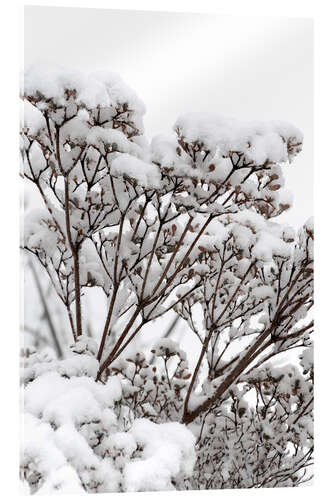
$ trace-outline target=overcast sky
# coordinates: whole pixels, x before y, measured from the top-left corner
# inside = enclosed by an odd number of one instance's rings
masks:
[[[188,111],[214,111],[229,117],[247,120],[257,119],[262,120],[278,119],[290,121],[302,130],[305,136],[303,152],[286,173],[287,185],[294,192],[294,207],[283,218],[298,228],[312,212],[313,186],[312,173],[313,149],[313,58],[312,21],[308,19],[227,17],[209,14],[170,13],[49,7],[25,7],[24,65],[39,62],[53,63],[85,71],[105,69],[119,73],[128,85],[134,88],[146,105],[145,127],[148,136],[170,132],[178,115]]]

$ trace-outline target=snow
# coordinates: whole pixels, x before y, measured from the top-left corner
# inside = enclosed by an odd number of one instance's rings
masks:
[[[113,147],[118,150],[117,151],[125,153],[130,153],[139,157],[142,149],[136,144],[128,140],[125,134],[121,131],[108,128],[108,129],[96,126],[88,132],[86,139],[88,144],[94,145],[96,147],[102,152],[106,150],[103,148],[108,147],[111,151]]]
[[[305,229],[310,232],[313,233],[314,229],[314,219],[315,218],[311,217],[309,218],[308,218],[304,225]]]
[[[143,460],[130,462],[126,465],[125,472],[125,482],[127,491],[154,491],[175,489],[171,483],[171,479],[181,474],[190,475],[193,469],[196,460],[196,456],[194,450],[195,439],[192,433],[184,426],[176,422],[163,424],[156,424],[145,419],[139,419],[134,422],[131,432],[137,442],[144,447],[143,456]]]
[[[258,299],[260,300],[261,299],[273,298],[274,297],[274,293],[272,288],[270,286],[266,285],[261,285],[263,286],[256,287],[252,290],[253,296]]]
[[[152,160],[156,162],[160,163],[167,167],[172,167],[175,162],[179,161],[179,157],[176,152],[178,144],[176,137],[162,134],[160,134],[153,137],[151,144],[152,154]]]
[[[22,125],[24,129],[29,129],[29,133],[34,136],[37,136],[40,130],[44,128],[46,125],[45,119],[41,112],[34,106],[30,102],[26,101],[21,102],[21,117]]]
[[[89,377],[72,377],[69,379],[62,376],[59,373],[51,371],[43,374],[38,377],[27,386],[25,392],[25,407],[28,412],[36,416],[42,416],[43,421],[54,424],[58,427],[63,424],[69,422],[80,424],[101,418],[101,406],[106,408],[113,405],[115,400],[119,399],[121,395],[120,383],[117,378],[111,380],[109,384],[105,385],[93,383],[93,379]]]
[[[135,110],[139,115],[144,115],[146,111],[146,108],[144,104],[138,97],[134,91],[127,85],[126,85],[118,74],[108,71],[96,71],[91,73],[90,77],[105,86],[111,104],[114,105],[118,103],[122,104],[127,103],[130,109]]]
[[[251,256],[261,261],[266,262],[272,261],[274,256],[279,256],[283,258],[288,258],[292,252],[292,243],[295,235],[292,228],[267,221],[263,216],[250,209],[245,209],[237,213],[221,217],[220,221],[223,221],[224,227],[218,229],[219,222],[213,223],[209,231],[216,232],[215,238],[221,242],[225,241],[227,236],[232,234],[235,246],[246,254],[245,256]],[[200,240],[200,246],[206,246],[206,242],[207,236],[203,236]],[[213,243],[214,236],[211,236],[213,245],[219,246],[217,242]]]
[[[300,357],[301,363],[301,365],[306,373],[312,369],[313,369],[314,359],[314,352],[313,345],[312,345],[305,349],[304,349]]]
[[[202,144],[204,149],[214,152],[218,149],[222,155],[228,156],[230,152],[240,152],[245,153],[248,159],[259,165],[263,164],[267,161],[272,162],[282,162],[291,161],[295,155],[301,150],[303,135],[296,127],[286,122],[278,121],[261,122],[257,121],[249,122],[242,122],[213,113],[188,113],[179,117],[173,127],[186,142]]]
[[[137,447],[137,444],[132,434],[128,432],[118,432],[110,436],[108,441],[108,445],[111,449],[115,449],[116,451],[120,451],[125,455],[129,457],[134,453]]]
[[[158,167],[154,165],[133,157],[125,153],[118,156],[113,160],[111,170],[112,174],[116,176],[122,176],[124,175],[135,179],[139,185],[149,188],[149,187],[157,189],[160,187],[161,181],[160,173]]]
[[[145,112],[145,107],[134,91],[127,86],[117,74],[110,72],[96,72],[87,74],[61,67],[42,65],[32,65],[24,72],[24,94],[27,96],[35,96],[37,92],[41,94],[47,99],[51,99],[59,106],[63,106],[68,103],[65,93],[66,90],[76,90],[77,94],[77,102],[89,110],[98,107],[116,107],[117,105],[127,103],[130,110],[134,111],[137,116],[142,116]]]
[[[273,256],[279,256],[284,258],[288,258],[291,254],[291,249],[289,245],[278,237],[268,232],[262,232],[260,235],[258,240],[254,246],[252,252],[253,257],[254,257],[265,262],[273,260]]]
[[[156,356],[162,356],[168,353],[168,355],[173,355],[179,352],[179,348],[178,343],[168,338],[163,338],[161,339],[160,339],[155,343],[153,347],[152,352],[156,353]]]
[[[44,208],[37,208],[26,213],[24,221],[24,245],[32,249],[43,249],[47,255],[52,256],[55,252],[57,243],[59,236],[56,232],[50,230],[50,226],[52,222],[49,212]]]
[[[76,342],[70,345],[70,350],[75,353],[80,354],[91,354],[94,358],[97,354],[98,350],[98,346],[97,342],[93,338],[89,337],[86,335],[81,335]]]
[[[278,201],[280,205],[289,206],[289,207],[292,205],[293,201],[293,196],[292,192],[288,189],[286,188],[282,188],[277,192],[278,196]]]
[[[72,375],[94,377],[96,376],[98,369],[98,362],[90,355],[82,354],[73,357],[69,359],[65,359],[60,361],[52,361],[38,362],[38,355],[33,355],[36,359],[37,363],[32,363],[30,367],[26,368],[25,375],[25,379],[29,380],[49,372],[52,370],[63,377],[71,377]]]
[[[64,493],[83,493],[84,490],[80,483],[79,476],[73,467],[69,465],[64,455],[55,442],[55,438],[53,430],[49,424],[41,423],[40,420],[28,413],[23,414],[24,422],[24,442],[21,451],[21,465],[27,468],[26,477],[28,486],[29,482],[34,483],[36,474],[35,467],[37,466],[38,473],[42,475],[45,479],[42,486],[38,491],[42,494],[56,491]]]
[[[119,406],[123,391],[119,378],[115,376],[109,378],[106,384],[98,383],[90,376],[75,374],[76,360],[83,358],[86,364],[89,358],[94,361],[91,355],[81,354],[72,355],[61,363],[50,360],[43,363],[35,362],[39,367],[34,369],[35,378],[26,385],[24,401],[24,439],[21,452],[21,466],[24,471],[25,489],[29,488],[31,493],[75,493],[83,491],[94,492],[131,491],[174,489],[172,482],[191,475],[196,460],[194,435],[183,425],[178,423],[157,424],[145,419],[133,419],[127,406]],[[72,365],[71,376],[64,376],[62,367],[64,362]],[[85,339],[77,344],[77,350],[85,348],[86,343]],[[119,416],[119,409],[128,421],[126,425]]]
[[[284,241],[287,242],[293,242],[295,239],[295,229],[292,227],[288,226],[283,229],[283,231],[282,236]]]

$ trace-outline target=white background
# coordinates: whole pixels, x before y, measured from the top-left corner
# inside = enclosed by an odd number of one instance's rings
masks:
[[[217,1],[143,1],[116,1],[54,2],[39,2],[39,5],[63,5],[162,10],[223,13],[231,15],[309,17],[315,17],[316,50],[315,55],[316,66],[315,109],[315,153],[316,231],[318,235],[316,249],[316,331],[318,335],[316,358],[317,385],[316,390],[316,478],[314,487],[295,490],[272,490],[174,493],[158,493],[159,498],[178,497],[216,498],[221,495],[226,498],[278,498],[282,495],[287,498],[329,498],[331,487],[332,416],[328,407],[332,389],[332,379],[330,372],[332,361],[331,302],[330,285],[332,281],[331,260],[332,207],[330,201],[332,194],[332,161],[330,157],[332,102],[331,91],[333,87],[331,65],[331,15],[328,2],[322,1],[312,2],[294,0],[274,2],[250,0]],[[5,498],[16,498],[17,485],[18,441],[18,369],[17,365],[20,279],[18,269],[19,203],[19,183],[16,179],[18,171],[18,143],[17,139],[18,121],[18,106],[14,104],[17,100],[19,63],[17,55],[22,48],[22,24],[20,28],[21,38],[18,43],[19,34],[17,6],[23,2],[11,2],[1,16],[3,26],[0,31],[2,38],[2,117],[1,121],[2,153],[1,215],[2,232],[1,258],[2,296],[1,333],[2,337],[1,376],[2,387],[1,414],[3,421],[1,425],[3,439],[1,449],[5,459],[2,468],[1,489]],[[112,495],[119,498],[154,498],[155,493]],[[302,173],[297,182],[302,182]]]

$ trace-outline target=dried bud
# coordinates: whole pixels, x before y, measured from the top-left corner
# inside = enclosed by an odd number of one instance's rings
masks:
[[[276,191],[280,189],[282,187],[278,184],[274,184],[276,185],[272,185],[268,186],[268,189],[271,191]]]

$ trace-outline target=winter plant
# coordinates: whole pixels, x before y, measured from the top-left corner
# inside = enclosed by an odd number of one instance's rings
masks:
[[[24,117],[21,128],[22,176],[36,187],[45,207],[26,213],[23,246],[46,272],[68,317],[72,335],[72,345],[60,345],[65,357],[59,361],[50,350],[22,351],[22,383],[24,387],[24,432],[21,456],[21,475],[24,486],[29,493],[135,491],[175,489],[247,488],[296,486],[310,479],[313,456],[313,363],[312,359],[313,251],[313,223],[309,219],[299,231],[272,221],[291,206],[291,196],[285,188],[283,173],[302,149],[302,133],[295,127],[285,122],[241,122],[215,114],[189,113],[177,119],[171,136],[156,136],[150,143],[145,139],[142,118],[146,109],[135,93],[114,73],[85,74],[34,67],[25,73],[22,94]],[[185,335],[193,335],[193,344],[201,346],[190,371],[186,354],[175,341],[156,332],[156,340],[147,351],[136,348],[148,325],[172,310],[182,319]],[[102,332],[95,339],[87,334],[82,296],[92,287],[99,287],[107,298],[108,307]]]

